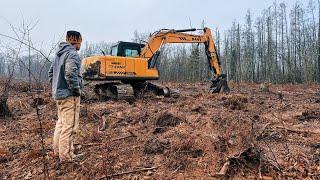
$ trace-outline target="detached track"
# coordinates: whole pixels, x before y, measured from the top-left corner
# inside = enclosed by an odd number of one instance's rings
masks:
[[[273,93],[261,92],[258,85],[243,84],[239,85],[230,84],[231,93],[227,95],[223,94],[207,94],[208,85],[204,83],[189,84],[169,83],[166,86],[181,90],[181,97],[177,99],[158,98],[146,94],[144,98],[132,103],[121,101],[99,101],[95,99],[93,90],[88,87],[88,97],[82,104],[80,137],[77,141],[79,151],[88,154],[83,162],[58,174],[55,167],[51,145],[56,116],[55,104],[51,99],[49,94],[43,94],[44,104],[40,108],[46,147],[48,155],[47,160],[50,178],[65,178],[70,179],[79,178],[98,179],[102,177],[108,178],[114,175],[118,178],[128,179],[138,177],[147,179],[196,178],[216,178],[215,173],[219,172],[228,157],[237,155],[252,146],[260,150],[261,165],[250,167],[250,161],[242,161],[238,166],[227,173],[227,177],[242,178],[250,179],[261,176],[280,178],[300,178],[304,177],[317,178],[319,174],[320,152],[320,136],[317,132],[320,128],[320,87],[314,85],[310,86],[300,85],[273,85],[270,89]],[[19,92],[18,85],[9,98],[9,107],[15,117],[0,120],[0,179],[9,178],[27,178],[38,179],[43,176],[38,124],[35,110],[31,107],[32,101],[31,97],[24,93]],[[107,128],[103,131],[98,131],[98,127],[104,119]],[[161,128],[157,122],[161,118]],[[167,117],[168,121],[163,121],[163,117]]]

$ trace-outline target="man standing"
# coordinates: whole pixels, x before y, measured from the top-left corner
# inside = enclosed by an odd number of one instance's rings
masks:
[[[81,64],[81,60],[77,51],[79,51],[81,46],[82,38],[80,33],[76,31],[68,31],[66,37],[66,42],[62,42],[59,44],[59,48],[56,54],[54,62],[52,64],[48,73],[50,79],[52,83],[52,96],[55,100],[57,105],[58,117],[55,128],[53,142],[53,148],[55,156],[59,157],[61,162],[65,162],[81,160],[84,156],[81,154],[75,155],[74,152],[73,142],[74,136],[78,130],[79,126],[80,100],[82,85],[82,77],[80,73]]]

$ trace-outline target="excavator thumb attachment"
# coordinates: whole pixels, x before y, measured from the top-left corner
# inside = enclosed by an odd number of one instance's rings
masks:
[[[212,80],[212,84],[211,84],[209,92],[212,93],[226,93],[230,92],[230,88],[228,86],[227,80],[227,76],[224,74],[221,75]]]

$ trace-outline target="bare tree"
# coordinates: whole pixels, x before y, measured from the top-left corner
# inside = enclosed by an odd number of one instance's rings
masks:
[[[50,57],[53,51],[56,47],[58,43],[54,43],[48,53],[47,55],[42,51],[34,46],[32,41],[31,32],[33,30],[37,23],[26,24],[23,20],[22,27],[18,28],[10,24],[10,26],[15,35],[16,36],[11,36],[3,34],[0,34],[0,36],[4,37],[15,42],[19,44],[18,50],[8,47],[8,48],[15,56],[13,59],[11,56],[8,71],[8,76],[6,80],[4,91],[0,97],[5,97],[0,99],[2,103],[2,99],[7,100],[9,96],[10,85],[12,81],[15,72],[14,71],[16,66],[19,65],[19,68],[27,70],[28,74],[29,93],[32,97],[33,101],[33,107],[35,108],[37,116],[37,120],[39,125],[39,132],[40,142],[42,149],[43,172],[44,178],[48,177],[46,157],[46,150],[45,146],[41,114],[39,106],[41,102],[41,96],[43,92],[45,92],[43,81],[42,79],[44,70],[50,62]],[[22,56],[20,56],[20,52],[23,47],[27,49],[27,58],[22,58]],[[33,63],[36,67],[34,69],[32,66]],[[34,81],[35,86],[31,86]],[[3,107],[8,110],[7,106]],[[23,61],[26,59],[29,61]],[[1,111],[3,108],[0,109]]]
[[[8,53],[7,57],[9,58],[9,62],[10,62],[7,67],[7,75],[5,79],[4,86],[4,88],[2,92],[0,92],[0,117],[4,117],[9,115],[9,109],[7,103],[7,102],[9,95],[10,88],[15,71],[15,67],[19,58],[19,55],[23,44],[21,43],[20,43],[17,50],[13,49],[10,49],[10,53]],[[21,41],[23,41],[26,35],[24,32],[20,40]]]

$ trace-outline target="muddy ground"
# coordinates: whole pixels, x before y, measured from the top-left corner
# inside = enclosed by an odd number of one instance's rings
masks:
[[[209,94],[205,91],[209,86],[205,83],[187,84],[170,83],[165,85],[180,89],[181,97],[177,99],[147,96],[134,102],[97,100],[88,86],[87,95],[82,104],[81,111],[81,126],[75,146],[77,152],[86,154],[84,160],[79,163],[60,166],[54,159],[51,145],[55,123],[57,119],[55,102],[51,99],[49,93],[41,93],[39,104],[39,116],[41,121],[45,148],[44,153],[41,144],[41,131],[34,101],[35,95],[26,92],[23,84],[19,83],[13,86],[8,102],[11,116],[0,120],[0,179],[38,179],[43,178],[43,156],[44,154],[48,178],[76,179],[204,179],[259,179],[277,179],[281,178],[290,179],[303,178],[320,179],[320,87],[316,85],[271,85],[269,91],[261,90],[260,85],[242,84],[231,84],[231,94]]]

